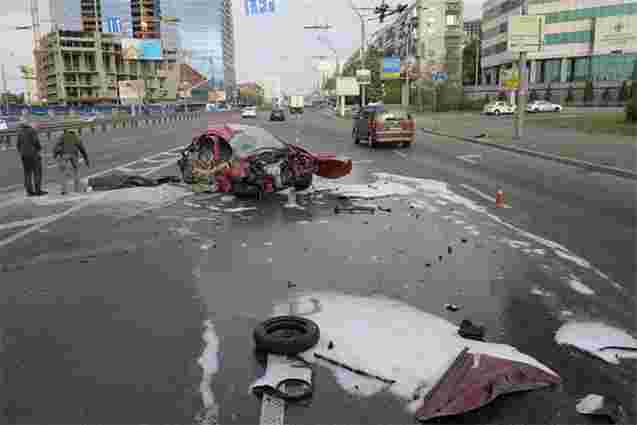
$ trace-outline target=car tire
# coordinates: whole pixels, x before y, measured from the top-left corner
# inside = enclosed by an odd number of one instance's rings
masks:
[[[320,331],[318,325],[314,322],[303,317],[291,316],[278,316],[267,320],[259,324],[254,330],[253,335],[257,351],[283,355],[294,355],[308,350],[316,345],[320,337]]]
[[[561,112],[561,109],[558,107],[557,106],[554,110],[554,112]]]
[[[410,142],[406,142],[402,144],[402,147],[405,148],[410,148],[412,144]]]
[[[302,191],[308,189],[312,184],[313,179],[313,175],[309,174],[301,177],[296,180],[294,184],[295,190],[300,191]]]
[[[495,116],[500,116],[500,114],[501,114],[499,110],[495,110],[494,113]]]
[[[352,132],[352,136],[354,141],[354,145],[355,143],[356,145],[360,144],[360,138],[358,137],[358,133],[355,129]]]

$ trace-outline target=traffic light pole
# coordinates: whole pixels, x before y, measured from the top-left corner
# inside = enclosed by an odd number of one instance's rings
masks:
[[[519,85],[517,103],[517,111],[514,130],[514,139],[521,139],[524,133],[525,115],[526,111],[528,86],[527,67],[527,53],[524,51],[520,53],[518,64]],[[521,15],[528,15],[528,6],[525,0],[522,5]]]
[[[423,68],[424,50],[423,46],[425,30],[424,14],[423,13],[425,9],[424,0],[417,0],[416,4],[417,18],[417,46],[416,57],[417,79],[416,97],[417,99],[417,108],[418,112],[423,112],[422,84],[423,82]]]

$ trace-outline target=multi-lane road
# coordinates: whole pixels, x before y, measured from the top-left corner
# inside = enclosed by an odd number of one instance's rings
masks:
[[[314,151],[335,151],[354,160],[353,174],[338,182],[340,190],[390,195],[374,201],[392,209],[389,215],[336,215],[333,207],[343,201],[321,190],[298,196],[299,208],[286,208],[287,195],[275,195],[260,202],[210,195],[193,195],[187,188],[167,185],[62,198],[54,193],[41,198],[25,198],[20,190],[21,172],[15,151],[0,152],[3,186],[0,193],[0,303],[0,355],[4,414],[10,423],[193,423],[202,411],[218,412],[220,423],[258,423],[258,401],[247,389],[262,371],[253,353],[252,331],[255,325],[304,291],[312,291],[339,324],[364,319],[372,307],[378,310],[373,326],[350,335],[326,322],[322,333],[348,342],[366,364],[382,370],[417,370],[438,352],[418,329],[427,327],[428,321],[407,314],[398,304],[375,304],[381,295],[458,324],[464,317],[487,326],[487,340],[512,345],[558,372],[564,383],[561,389],[536,391],[503,398],[487,407],[452,419],[450,423],[590,423],[590,418],[575,413],[575,400],[591,392],[616,397],[634,420],[634,365],[624,360],[616,365],[558,346],[554,332],[570,321],[587,320],[635,333],[635,182],[421,133],[411,149],[377,149],[352,144],[350,123],[309,110],[299,119],[270,123],[263,116],[243,123],[261,125],[287,142],[299,142]],[[187,144],[195,132],[212,122],[239,121],[236,115],[223,113],[157,128],[121,129],[85,137],[93,169],[82,169],[85,177],[118,168],[150,175],[176,174],[176,148]],[[294,406],[287,411],[286,423],[405,423],[414,420],[391,390],[367,394],[354,377],[317,365],[311,406]],[[506,208],[495,208],[495,191],[504,191]],[[53,167],[47,168],[46,181],[58,178]],[[357,296],[356,303],[340,298],[343,292]],[[445,302],[459,305],[459,311],[446,311]],[[324,181],[316,181],[317,187],[330,188]]]

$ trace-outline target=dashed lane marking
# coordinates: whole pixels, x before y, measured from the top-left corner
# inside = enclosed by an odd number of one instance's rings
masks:
[[[474,165],[478,163],[478,160],[482,159],[481,154],[469,154],[465,155],[461,155],[456,157],[461,160],[469,163]]]

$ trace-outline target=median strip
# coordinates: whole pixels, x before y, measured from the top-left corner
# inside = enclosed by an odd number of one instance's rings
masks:
[[[614,175],[619,177],[637,180],[637,173],[632,171],[620,168],[607,166],[591,163],[586,161],[573,159],[565,157],[517,147],[490,142],[472,137],[460,136],[444,133],[430,129],[420,128],[424,133],[434,135],[446,137],[468,142],[529,156],[557,162],[564,164],[573,166],[596,172]]]

